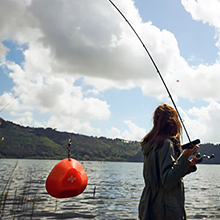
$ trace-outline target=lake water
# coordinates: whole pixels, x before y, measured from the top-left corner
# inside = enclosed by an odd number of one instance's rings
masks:
[[[18,162],[12,177],[8,197],[3,197],[3,201],[1,207],[0,219],[48,219],[101,219],[105,220],[110,219],[138,219],[138,205],[142,190],[144,186],[142,174],[143,163],[106,162],[81,162],[88,176],[88,186],[82,194],[74,198],[60,199],[54,198],[47,194],[45,187],[45,182],[48,175],[52,169],[59,161],[53,160],[22,160],[0,159],[0,195],[5,186],[16,163]],[[206,165],[200,164],[196,173],[191,174],[185,177],[186,207],[189,220],[198,219],[220,219],[220,178],[219,165]],[[96,187],[95,195],[93,195],[94,187]]]

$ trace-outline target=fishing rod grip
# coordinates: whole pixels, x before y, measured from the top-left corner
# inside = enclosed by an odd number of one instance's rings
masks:
[[[195,140],[181,146],[183,150],[189,148],[191,149],[192,148],[196,145],[200,143],[200,140],[198,139]]]

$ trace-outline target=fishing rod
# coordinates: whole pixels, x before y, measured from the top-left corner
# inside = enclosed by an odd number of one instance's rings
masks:
[[[160,72],[160,71],[155,62],[149,51],[136,31],[131,24],[117,6],[110,0],[109,1],[113,6],[120,14],[122,16],[133,31],[141,43],[150,59],[152,62],[165,88],[177,113],[184,130],[189,141],[189,143],[182,145],[182,149],[191,148],[200,143],[200,140],[198,139],[191,141],[190,137],[183,121],[178,109],[170,92]],[[214,157],[214,153],[210,156],[203,155],[202,157],[199,153],[196,156],[197,160],[201,162],[203,158],[207,158],[210,159]]]

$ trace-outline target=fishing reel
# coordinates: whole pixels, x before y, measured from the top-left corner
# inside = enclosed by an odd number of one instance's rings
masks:
[[[203,159],[204,158],[211,159],[215,157],[215,155],[213,154],[209,156],[207,155],[200,156],[202,155],[199,153],[197,153],[196,156],[197,163],[201,163]]]
[[[188,143],[181,146],[183,150],[189,148],[191,149],[192,148],[196,145],[200,143],[200,141],[201,140],[197,139],[193,141]],[[215,157],[215,155],[213,154],[209,156],[207,155],[203,155],[203,156],[198,152],[196,155],[196,157],[197,163],[201,163],[203,160],[203,158],[211,159]]]

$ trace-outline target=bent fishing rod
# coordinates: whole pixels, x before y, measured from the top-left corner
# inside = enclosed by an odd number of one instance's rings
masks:
[[[191,148],[200,143],[200,140],[198,139],[191,141],[190,137],[183,121],[178,109],[170,92],[160,72],[160,71],[155,62],[149,51],[138,34],[134,28],[121,11],[111,0],[108,1],[113,5],[113,6],[125,20],[130,27],[133,31],[141,43],[145,50],[145,51],[149,57],[153,64],[166,90],[177,113],[184,130],[189,141],[189,143],[182,145],[182,149]],[[198,153],[196,156],[198,161],[201,162],[203,158],[207,158],[210,159],[214,157],[214,153],[210,156],[204,155],[202,156]]]

